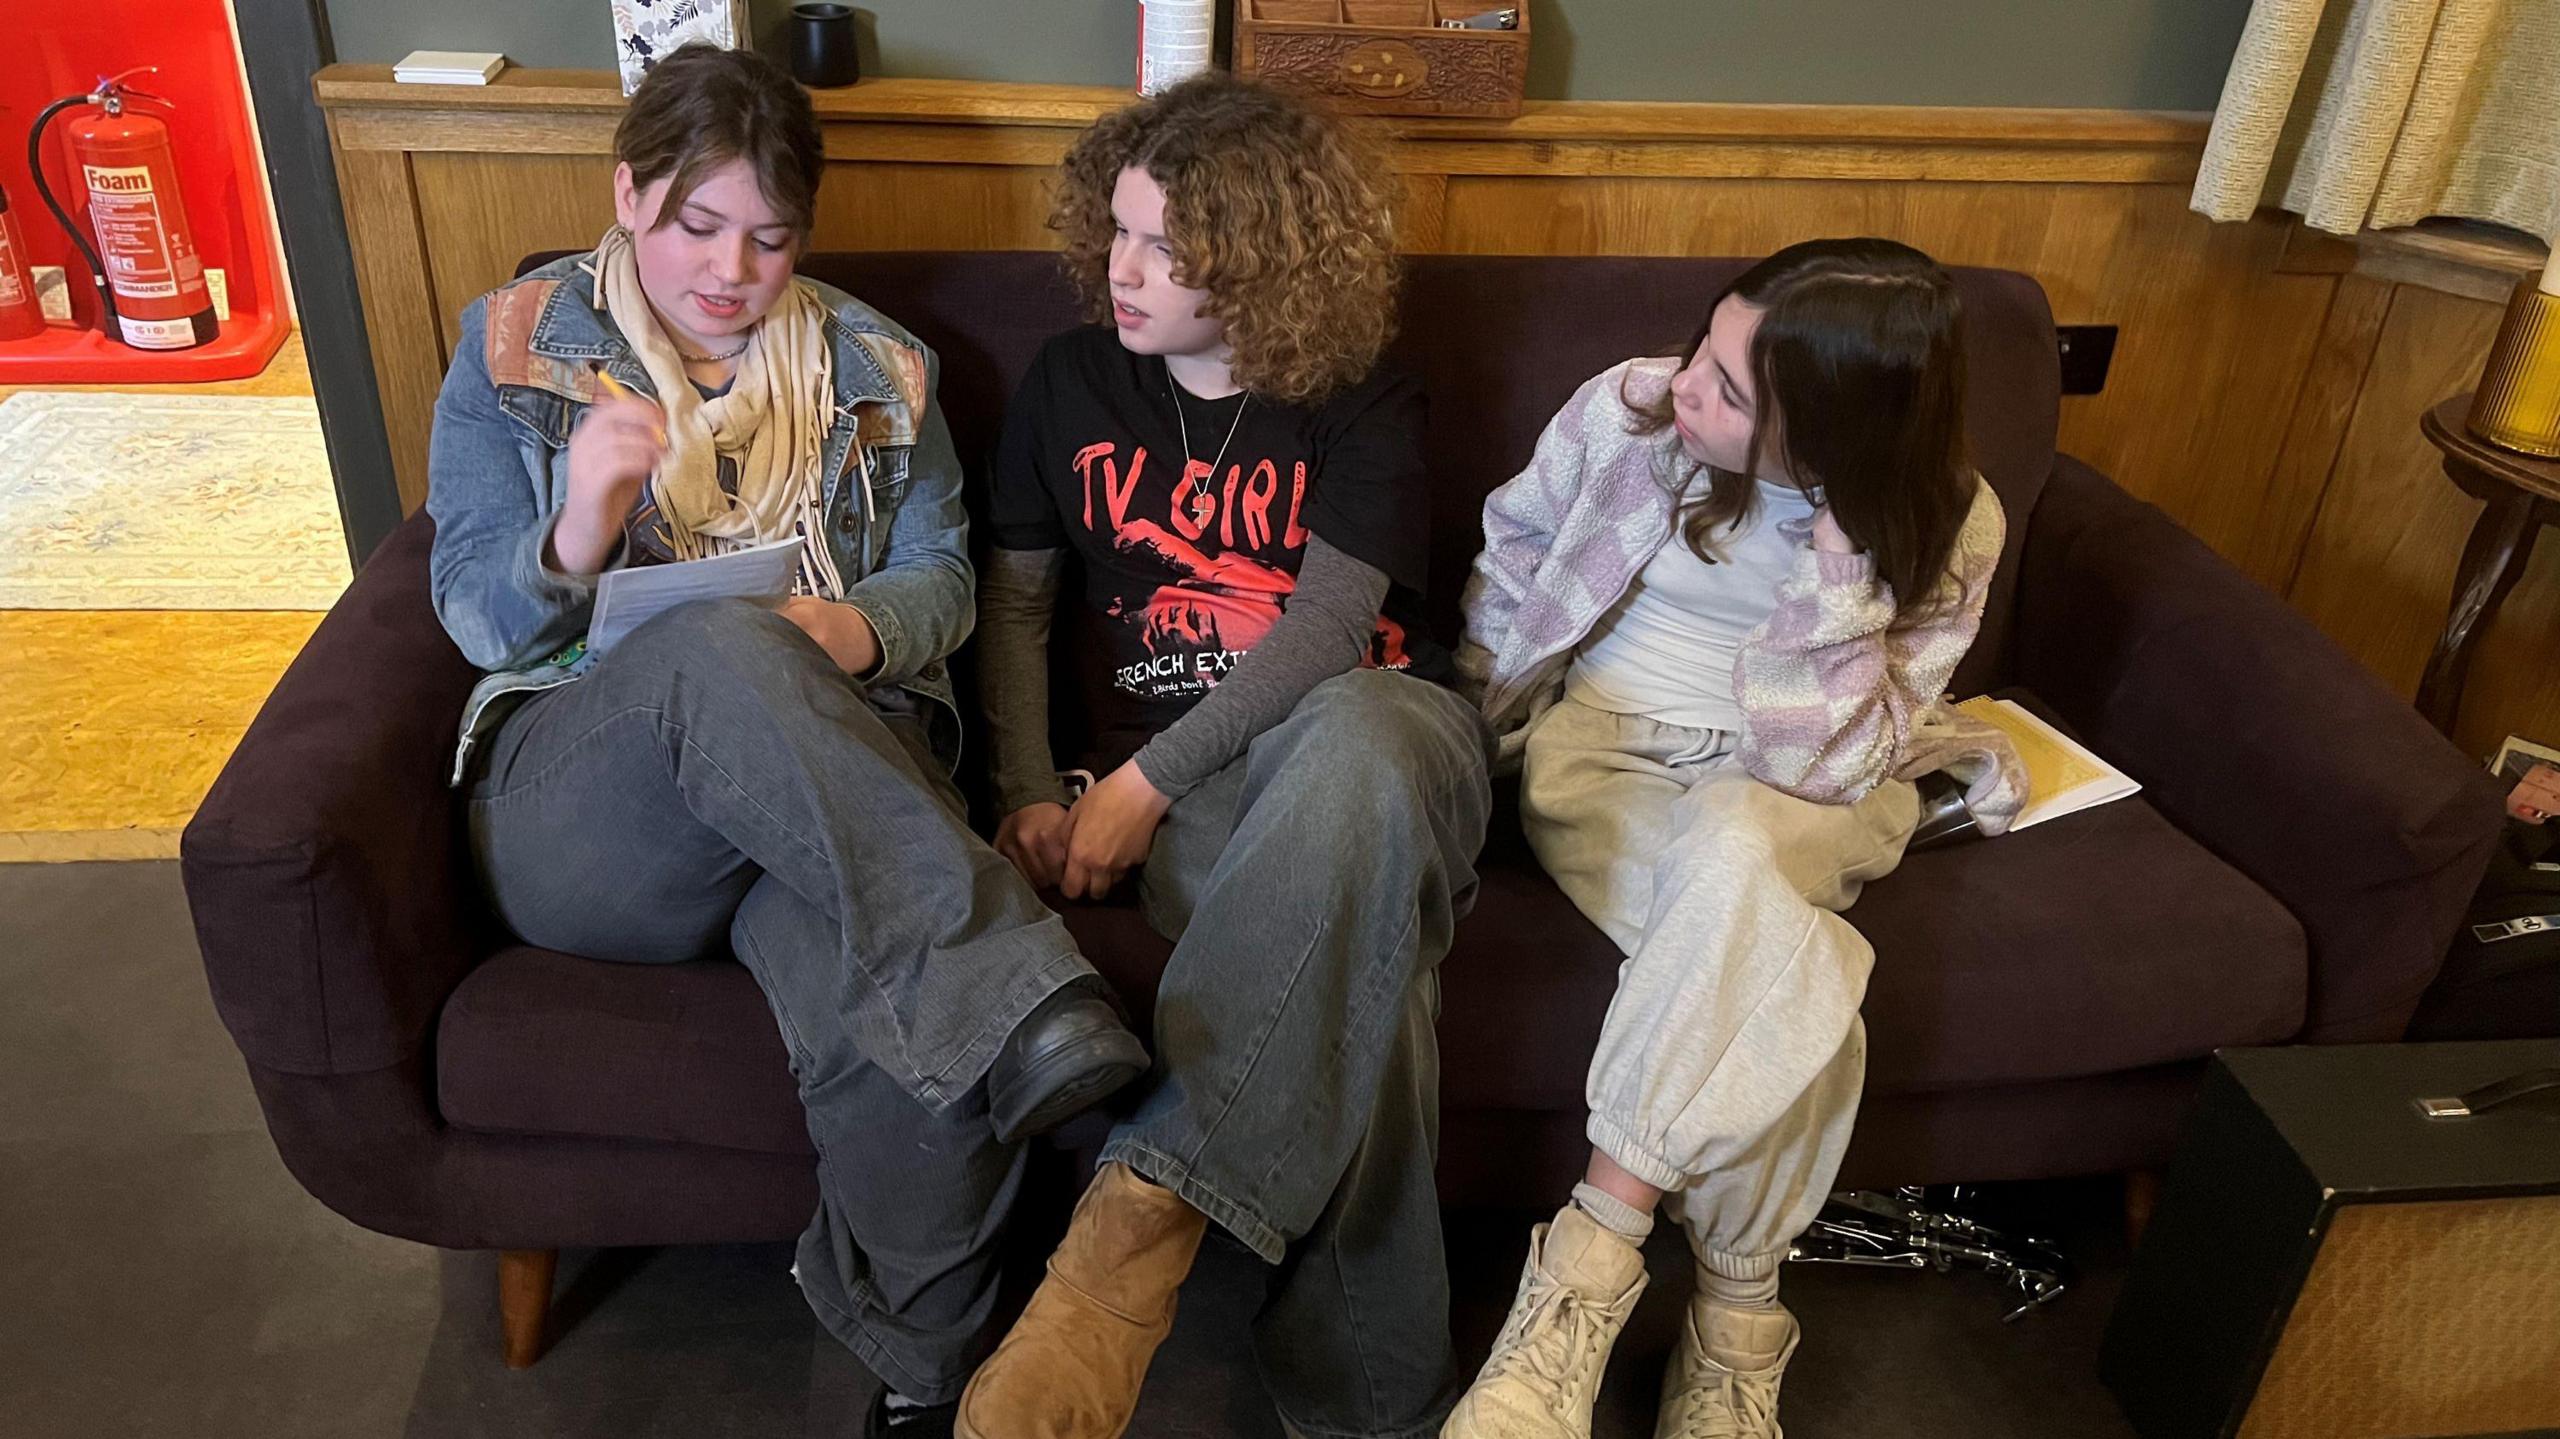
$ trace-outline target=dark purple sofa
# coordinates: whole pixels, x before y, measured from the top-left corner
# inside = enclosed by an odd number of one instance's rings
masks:
[[[1849,914],[1875,944],[1869,1092],[1843,1183],[1866,1185],[2054,1176],[2159,1165],[2205,1055],[2221,1045],[2395,1039],[2438,966],[2499,829],[2499,803],[2481,773],[2307,623],[2154,510],[2055,448],[2059,384],[2052,319],[2036,283],[2016,273],[1967,271],[1972,443],[2009,513],[2009,538],[1982,633],[1956,688],[2023,692],[2146,785],[2142,796],[2011,837],[1915,854]],[[747,972],[723,958],[672,967],[612,965],[518,946],[492,928],[459,861],[456,802],[443,783],[455,718],[474,676],[430,613],[425,575],[432,530],[420,515],[382,546],[288,672],[184,835],[184,872],[216,1005],[240,1045],[283,1159],[315,1196],[362,1226],[443,1246],[510,1250],[787,1238],[813,1211],[812,1162],[780,1040]],[[1399,351],[1431,392],[1436,622],[1451,637],[1484,494],[1522,464],[1542,423],[1589,374],[1684,337],[1736,260],[1422,257],[1412,263]],[[1483,863],[1483,893],[1445,965],[1443,1190],[1452,1201],[1552,1202],[1580,1157],[1582,1075],[1618,960],[1526,854],[1506,795]],[[806,267],[905,322],[943,356],[942,399],[966,457],[984,453],[1012,384],[1039,340],[1075,319],[1050,256],[953,253],[815,256]],[[1167,950],[1128,908],[1081,908],[1070,919],[1092,957],[1142,1013]]]

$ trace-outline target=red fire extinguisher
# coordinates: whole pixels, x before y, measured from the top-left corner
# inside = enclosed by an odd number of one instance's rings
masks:
[[[10,209],[6,189],[0,189],[0,342],[29,338],[42,333],[44,324],[22,234]]]
[[[169,101],[125,85],[130,75],[156,72],[156,67],[140,67],[100,81],[96,91],[55,101],[40,113],[29,138],[28,162],[41,197],[90,265],[100,301],[99,327],[111,337],[140,349],[173,350],[205,345],[219,334],[214,308],[180,193],[168,124],[128,107],[139,100],[174,109]],[[40,149],[45,127],[57,114],[83,106],[66,124],[67,171],[86,192],[95,249],[46,184]]]

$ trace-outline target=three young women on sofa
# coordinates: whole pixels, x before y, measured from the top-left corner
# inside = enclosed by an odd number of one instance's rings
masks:
[[[1582,1436],[1609,1345],[1644,1285],[1639,1245],[1667,1197],[1697,1257],[1698,1287],[1663,1393],[1661,1435],[1769,1435],[1795,1323],[1775,1301],[1777,1262],[1830,1185],[1859,1097],[1867,947],[1837,913],[1900,858],[1939,691],[1972,638],[2002,535],[1999,505],[1962,459],[1957,302],[1947,276],[1918,252],[1877,240],[1794,246],[1739,279],[1677,357],[1628,361],[1586,384],[1488,505],[1457,663],[1419,623],[1428,535],[1419,386],[1382,357],[1394,298],[1392,174],[1360,132],[1254,84],[1207,76],[1105,118],[1072,149],[1052,217],[1092,322],[1044,346],[1005,418],[976,613],[1000,822],[992,849],[966,830],[952,784],[947,658],[973,619],[956,469],[924,346],[852,298],[794,277],[819,165],[806,99],[752,57],[680,51],[644,84],[618,139],[617,226],[597,249],[475,301],[438,411],[433,462],[436,604],[459,645],[486,670],[458,763],[483,876],[501,918],[534,943],[638,963],[734,951],[771,998],[808,1110],[824,1195],[796,1269],[819,1318],[888,1382],[873,1431],[1105,1439],[1126,1429],[1202,1237],[1213,1223],[1271,1267],[1254,1349],[1283,1424],[1300,1436]],[[1438,965],[1471,898],[1493,764],[1525,763],[1524,818],[1541,861],[1628,957],[1589,1077],[1591,1166],[1568,1206],[1534,1232],[1515,1309],[1473,1386],[1453,1384],[1436,1195]],[[1133,1080],[1047,1280],[989,1358],[994,1245],[1021,1171],[1021,1142]],[[581,644],[600,572],[797,536],[808,545],[798,595],[776,612],[730,603],[677,608],[596,656]],[[1158,988],[1151,1065],[1033,887],[1099,900],[1126,881],[1175,951]],[[1092,723],[1087,751],[1051,751],[1049,626],[1063,613]]]

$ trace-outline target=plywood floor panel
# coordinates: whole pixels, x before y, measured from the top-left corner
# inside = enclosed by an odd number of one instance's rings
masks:
[[[0,860],[129,857],[138,832],[164,832],[145,852],[175,853],[175,839],[279,677],[323,617],[301,612],[0,611],[0,654],[9,655],[9,683],[0,686]]]

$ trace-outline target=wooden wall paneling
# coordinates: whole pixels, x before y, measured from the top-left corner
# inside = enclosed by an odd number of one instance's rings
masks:
[[[1615,139],[1533,141],[1534,164],[1524,164],[1522,141],[1511,138],[1465,138],[1414,145],[1429,155],[1431,168],[1453,175],[1562,174],[1591,177],[1720,179],[1753,178],[2030,182],[2193,183],[2194,153],[2098,151],[2022,152],[2011,145],[1934,143],[1876,146],[1796,139],[1671,143],[1630,143]]]
[[[2398,692],[2411,695],[2444,615],[2462,546],[2481,506],[2460,493],[2442,473],[2440,454],[2421,437],[2417,421],[2429,407],[2474,383],[2501,313],[2496,305],[2409,285],[2397,286],[2377,343],[2377,360],[2367,374],[2290,594],[2298,609]],[[2484,652],[2471,670],[2472,695],[2506,682]],[[2520,586],[2506,620],[2540,604]]]
[[[2332,276],[2280,274],[2286,227],[2269,219],[2217,226],[2188,210],[2185,188],[2146,187],[2130,205],[2074,185],[2058,211],[2053,258],[2023,267],[2036,274],[2093,274],[2097,291],[2056,302],[2059,320],[2119,325],[2119,345],[2105,392],[2064,401],[2062,445],[2161,507],[2219,551],[2239,561],[2251,550],[2281,448],[2336,282]],[[2105,254],[2091,255],[2075,229],[2104,237]],[[2057,263],[2066,246],[2079,250],[2070,264]],[[2262,581],[2281,583],[2282,574],[2260,573]]]
[[[1444,173],[1409,173],[1404,176],[1406,187],[1401,216],[1400,246],[1409,253],[1435,253],[1444,250],[1449,179]]]
[[[2032,273],[2041,266],[2067,192],[2081,188],[2042,183],[1993,185],[1918,183],[1879,187],[1889,202],[1877,232],[1919,246],[1944,263],[2015,269]],[[2084,187],[2123,200],[2127,186]]]
[[[2256,517],[2234,562],[2280,593],[2289,593],[2302,565],[2314,520],[2337,463],[2377,348],[2392,296],[2392,285],[2352,274],[2338,274],[2336,287]]]
[[[546,154],[611,154],[616,117],[610,114],[458,113],[424,107],[339,111],[343,143],[361,149]]]
[[[333,151],[395,480],[405,512],[422,505],[427,490],[426,456],[435,399],[446,355],[407,154],[351,149],[336,135],[343,116],[331,116]]]
[[[473,299],[511,278],[523,256],[538,250],[590,248],[614,221],[610,155],[419,153],[411,161],[447,353],[458,334],[460,313]]]
[[[2277,267],[2287,273],[2345,274],[2355,270],[2361,253],[2353,240],[2311,228],[2296,218],[2286,221],[2286,234],[2283,255]]]
[[[1849,181],[1747,178],[1691,179],[1662,177],[1488,176],[1453,174],[1448,181],[1443,248],[1469,254],[1734,255],[1765,253],[1788,240],[1812,235],[1866,232],[1894,203],[1887,192],[1895,187]]]
[[[821,121],[822,150],[829,160],[998,165],[1048,169],[1059,164],[1078,132],[1038,126],[967,126],[915,123],[849,123]]]
[[[820,189],[813,248],[824,250],[999,249],[1053,249],[1058,241],[1046,228],[1051,170],[1047,167],[906,163],[830,163]]]

